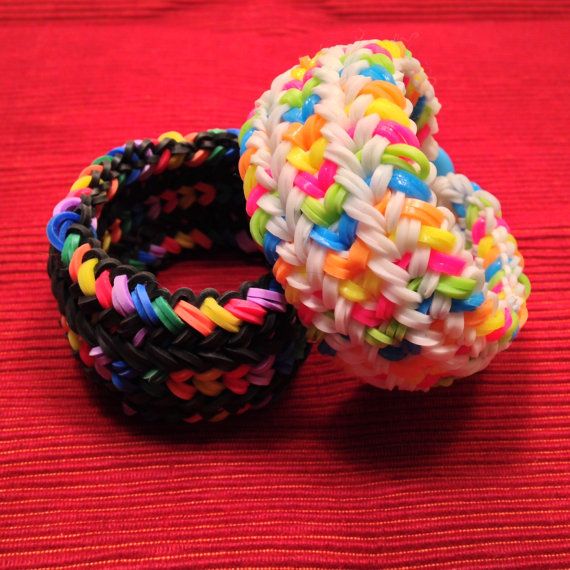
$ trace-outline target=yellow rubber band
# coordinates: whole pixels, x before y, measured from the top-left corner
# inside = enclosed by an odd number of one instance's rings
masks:
[[[175,140],[177,142],[184,142],[185,140],[184,136],[179,132],[175,131],[170,131],[165,133],[164,133],[158,137],[158,140],[161,141],[167,138]]]
[[[422,226],[420,232],[418,242],[422,244],[430,247],[438,251],[448,253],[452,251],[456,242],[456,238],[454,234],[446,230],[428,226]]]
[[[79,338],[77,334],[70,330],[69,330],[67,334],[68,341],[71,347],[74,351],[78,351],[80,347],[80,342]]]
[[[361,302],[366,300],[369,296],[366,290],[357,284],[353,281],[342,281],[339,286],[339,292],[343,297],[352,302]]]
[[[202,382],[210,382],[218,379],[222,375],[222,371],[218,369],[214,368],[210,370],[203,373],[197,374],[194,375],[194,380]]]
[[[189,236],[184,234],[180,232],[178,232],[175,236],[174,238],[176,242],[180,244],[182,247],[187,248],[189,249],[194,247],[194,242]]]
[[[293,147],[290,151],[287,156],[287,161],[289,162],[299,170],[313,174],[317,171],[312,165],[309,159],[308,155],[309,153],[298,147]]]
[[[79,268],[77,274],[79,286],[84,295],[88,296],[92,296],[96,294],[95,277],[94,269],[99,261],[97,258],[92,258],[82,263]]]
[[[406,127],[409,127],[410,121],[406,113],[396,104],[386,99],[376,99],[370,104],[366,110],[365,115],[378,114],[383,119],[392,120]]]
[[[242,321],[217,303],[213,297],[207,297],[200,307],[200,310],[215,323],[222,328],[230,332],[239,332],[239,326]]]
[[[247,170],[244,180],[244,194],[247,199],[253,188],[257,183],[256,176],[256,165],[250,165]]]
[[[405,46],[402,42],[398,41],[388,40],[381,40],[376,42],[379,46],[385,49],[395,58],[401,58],[405,53]]]
[[[70,189],[70,192],[73,191],[80,189],[87,188],[89,185],[92,179],[93,178],[89,175],[85,175],[87,176],[82,176],[76,180]]]
[[[219,382],[204,382],[193,380],[193,384],[198,391],[207,396],[216,396],[220,394],[224,389],[224,385]]]
[[[309,161],[311,165],[314,169],[320,169],[321,166],[324,160],[324,155],[327,144],[325,137],[321,137],[314,142],[310,148],[309,153]]]
[[[476,328],[476,332],[477,336],[484,336],[504,326],[505,322],[505,315],[503,309],[499,309],[492,315]]]

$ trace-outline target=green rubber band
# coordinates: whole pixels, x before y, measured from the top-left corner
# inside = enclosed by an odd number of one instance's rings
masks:
[[[488,287],[490,290],[494,288],[505,276],[505,271],[502,269],[493,275],[493,276],[488,282]]]
[[[132,258],[128,260],[128,263],[138,269],[146,269],[146,264],[143,262],[137,259],[132,259]]]
[[[157,368],[150,368],[152,369],[146,371],[143,375],[142,377],[146,380],[150,382],[152,382],[153,378],[157,378],[156,377],[161,371]]]
[[[291,88],[286,91],[280,98],[279,103],[287,105],[292,108],[297,108],[302,107],[303,103],[302,91],[296,88]]]
[[[385,54],[379,53],[376,54],[368,55],[362,59],[369,61],[372,65],[377,65],[386,69],[392,76],[395,72],[395,67],[393,61],[388,57]]]
[[[477,283],[474,279],[442,275],[436,288],[436,291],[448,297],[461,300],[466,299],[471,295]]]
[[[258,208],[253,215],[250,220],[250,230],[253,238],[261,247],[263,244],[263,239],[266,229],[267,224],[272,216],[260,208]]]
[[[152,302],[152,305],[158,317],[167,329],[174,334],[178,333],[185,327],[184,323],[178,316],[166,300],[161,295]]]
[[[225,153],[225,148],[221,146],[217,146],[213,150],[208,157],[205,162],[208,162],[213,160],[214,159],[219,155]]]
[[[307,81],[304,85],[302,89],[302,96],[305,101],[307,98],[313,94],[313,90],[316,86],[320,84],[320,80],[315,77],[313,77]]]
[[[528,277],[523,273],[521,273],[518,278],[518,282],[522,284],[524,284],[523,285],[525,289],[525,300],[528,298],[531,292],[531,285]]]
[[[466,227],[470,230],[475,222],[479,216],[479,208],[474,204],[469,204],[467,208],[465,219]]]
[[[308,195],[304,200],[301,206],[301,210],[305,216],[311,220],[314,224],[325,227],[329,226],[338,220],[340,216],[337,212],[329,210],[322,202]]]
[[[404,144],[391,144],[385,149],[384,153],[398,157],[404,156],[416,162],[420,168],[419,173],[415,173],[424,181],[429,175],[430,171],[430,163],[424,153],[418,149],[410,145]]]
[[[238,140],[241,144],[243,138],[246,133],[252,128],[255,117],[255,116],[247,120],[242,126],[239,132],[238,136]]]
[[[345,201],[349,195],[348,191],[338,183],[333,183],[326,192],[324,199],[324,205],[327,210],[335,213],[339,218],[343,211],[343,206]]]
[[[387,165],[391,165],[408,172],[416,176],[419,174],[414,167],[408,162],[396,156],[384,153],[381,158],[381,163]]]
[[[92,163],[94,165],[101,165],[107,162],[111,162],[113,158],[112,156],[108,155],[102,155],[94,160]]]
[[[81,240],[81,236],[73,231],[72,233],[68,234],[65,240],[61,255],[62,260],[65,265],[69,266],[72,257],[74,252],[79,246]]]
[[[422,280],[422,277],[416,277],[409,282],[407,286],[407,289],[417,292],[419,288],[420,284]]]
[[[365,339],[369,344],[376,345],[392,345],[393,339],[387,335],[376,328],[370,328],[366,330]]]
[[[400,323],[394,319],[392,319],[385,330],[385,334],[395,339],[396,341],[401,342],[406,334],[408,327]]]
[[[507,342],[511,340],[513,335],[515,331],[519,326],[520,321],[518,316],[515,311],[509,309],[510,313],[511,313],[512,321],[511,325],[507,331],[506,332],[504,338]]]

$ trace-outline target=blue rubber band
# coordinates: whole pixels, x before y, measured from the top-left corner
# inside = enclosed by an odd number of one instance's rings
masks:
[[[58,251],[62,251],[67,234],[67,231],[71,225],[80,221],[80,216],[78,213],[66,211],[57,214],[51,218],[47,225],[46,232],[49,241]]]
[[[263,241],[264,254],[269,263],[273,265],[277,261],[279,257],[276,251],[277,247],[281,241],[277,236],[268,231],[266,231]]]
[[[144,285],[139,282],[131,294],[134,303],[140,316],[147,324],[158,325],[160,324],[160,320],[154,308]],[[139,302],[141,311],[137,305],[137,301]]]
[[[314,106],[322,99],[318,95],[314,94],[307,98],[303,104],[302,109],[302,122],[304,123],[310,116],[314,114]]]
[[[425,96],[421,96],[416,103],[414,107],[410,116],[410,119],[415,122],[417,122],[417,121],[424,109],[425,108],[426,98]]]
[[[488,266],[485,271],[485,279],[488,283],[491,279],[496,273],[502,269],[502,261],[500,257],[499,257]]]
[[[450,311],[453,312],[458,312],[473,311],[479,307],[484,301],[484,296],[482,292],[478,292],[463,300],[452,299]]]
[[[326,229],[319,226],[315,226],[311,231],[310,236],[313,240],[325,247],[332,249],[336,251],[344,251],[347,249],[345,244],[340,240],[338,234]]]
[[[406,171],[399,169],[394,169],[392,176],[388,185],[393,191],[400,191],[404,193],[409,197],[419,199],[428,203],[431,195],[431,193],[428,186],[416,176]]]
[[[438,155],[434,161],[434,165],[436,166],[438,176],[444,176],[450,173],[454,173],[455,171],[454,165],[446,151],[440,147]]]
[[[246,144],[249,139],[253,134],[256,131],[252,128],[247,131],[243,136],[240,146],[240,151],[242,154],[245,153],[246,149]]]
[[[302,122],[302,108],[291,108],[282,115],[282,121],[291,122],[291,123],[296,122]]]
[[[339,219],[338,230],[339,240],[345,243],[345,249],[349,249],[349,248],[353,243],[356,238],[356,234],[358,223],[356,220],[344,212]]]
[[[417,308],[416,310],[419,312],[427,315],[431,307],[432,302],[433,300],[433,296],[432,295],[431,297],[424,299]]]
[[[388,70],[383,67],[379,65],[373,65],[368,68],[360,72],[359,75],[372,78],[374,80],[379,80],[386,81],[392,84],[397,85],[392,75]]]

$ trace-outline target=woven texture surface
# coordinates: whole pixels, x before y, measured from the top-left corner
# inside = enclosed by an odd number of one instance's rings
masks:
[[[301,2],[175,3],[170,1],[42,3],[0,4],[0,114],[7,144],[0,160],[0,387],[0,567],[202,568],[265,567],[357,568],[570,568],[570,401],[568,257],[570,200],[567,188],[570,108],[565,95],[570,85],[563,63],[570,54],[569,2],[471,2],[462,9],[447,1],[412,2],[386,15],[374,1],[363,2],[352,12],[346,3],[328,0],[312,6]],[[152,137],[171,129],[187,132],[204,128],[238,126],[272,77],[321,47],[368,37],[400,37],[424,63],[443,105],[438,139],[461,171],[497,195],[524,254],[533,288],[529,322],[512,347],[477,376],[428,394],[386,393],[362,386],[314,354],[288,392],[270,408],[219,424],[182,428],[175,433],[131,421],[84,379],[63,335],[45,269],[48,250],[44,229],[53,208],[83,167],[105,151],[133,137]],[[214,264],[204,260],[169,268],[161,278],[163,285],[232,288],[263,273],[262,268],[225,255]]]

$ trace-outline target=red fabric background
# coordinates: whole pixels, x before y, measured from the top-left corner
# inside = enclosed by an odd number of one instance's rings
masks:
[[[550,2],[413,0],[403,5],[366,0],[355,6],[338,0],[177,3],[172,0],[19,2],[0,4],[0,112],[4,144],[0,164],[0,567],[168,568],[270,567],[353,568],[570,568],[570,398],[568,261],[570,198],[568,194],[570,2]],[[320,47],[367,37],[402,38],[425,64],[443,104],[440,141],[454,158],[458,169],[498,195],[526,258],[533,287],[528,325],[512,347],[478,376],[426,395],[382,392],[360,386],[324,359],[313,355],[286,396],[272,408],[227,423],[180,430],[173,434],[126,419],[83,379],[59,327],[45,272],[47,245],[43,230],[53,205],[63,196],[84,164],[125,139],[217,126],[239,126],[255,100],[273,76]],[[201,263],[170,270],[165,283],[232,287],[261,270],[236,264],[232,272]]]

